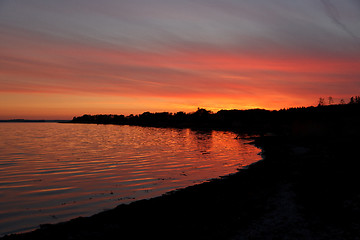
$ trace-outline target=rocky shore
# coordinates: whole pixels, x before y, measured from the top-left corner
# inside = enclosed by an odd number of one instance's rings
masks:
[[[88,217],[77,218],[68,222],[51,225],[44,225],[39,229],[29,233],[6,236],[2,240],[23,239],[198,239],[318,239],[360,239],[360,189],[358,185],[360,179],[358,155],[357,150],[359,141],[353,138],[325,137],[302,137],[268,136],[254,139],[254,144],[262,148],[264,159],[235,174],[226,177],[172,192],[157,198],[139,201]]]

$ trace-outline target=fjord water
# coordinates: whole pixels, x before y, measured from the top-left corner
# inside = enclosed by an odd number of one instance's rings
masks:
[[[250,140],[236,139],[235,133],[220,131],[195,131],[188,129],[155,128],[128,126],[81,124],[37,123],[0,123],[0,235],[31,230],[42,224],[60,222],[80,216],[89,216],[106,209],[110,209],[122,203],[158,196],[166,192],[191,185],[236,172],[237,169],[259,160],[259,149],[246,143]]]

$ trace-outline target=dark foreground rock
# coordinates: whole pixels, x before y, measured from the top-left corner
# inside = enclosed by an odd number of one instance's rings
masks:
[[[7,236],[2,239],[16,239],[198,239],[353,239],[360,239],[360,189],[358,185],[360,165],[358,154],[359,141],[347,138],[331,138],[315,137],[311,138],[269,137],[255,139],[255,144],[264,149],[264,160],[252,165],[248,168],[230,176],[177,191],[153,199],[137,201],[128,205],[121,205],[114,209],[86,218],[79,218],[63,223],[43,226],[38,230],[29,233]]]

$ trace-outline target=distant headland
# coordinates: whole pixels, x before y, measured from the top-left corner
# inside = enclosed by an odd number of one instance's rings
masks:
[[[191,113],[179,112],[175,113],[163,112],[152,113],[146,112],[136,115],[132,114],[128,116],[120,115],[90,115],[86,114],[79,117],[74,117],[71,123],[115,124],[122,125],[129,125],[159,127],[194,128],[231,130],[239,132],[256,134],[273,133],[284,135],[337,135],[341,134],[350,135],[354,132],[359,132],[357,125],[353,121],[360,116],[360,96],[352,97],[347,104],[343,101],[339,104],[333,104],[330,97],[329,104],[325,105],[323,97],[319,99],[319,104],[316,106],[292,108],[277,110],[254,109],[244,110],[221,110],[216,113],[210,111],[199,107],[196,111]]]

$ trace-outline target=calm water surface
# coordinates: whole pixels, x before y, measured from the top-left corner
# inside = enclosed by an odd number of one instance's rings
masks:
[[[136,200],[158,196],[166,192],[236,172],[237,169],[260,160],[259,149],[250,144],[244,144],[249,140],[237,139],[234,133],[219,131],[194,131],[187,129],[167,129],[126,126],[47,123],[0,123],[0,235],[31,230],[45,223],[56,223],[80,216],[88,216],[113,207]]]

